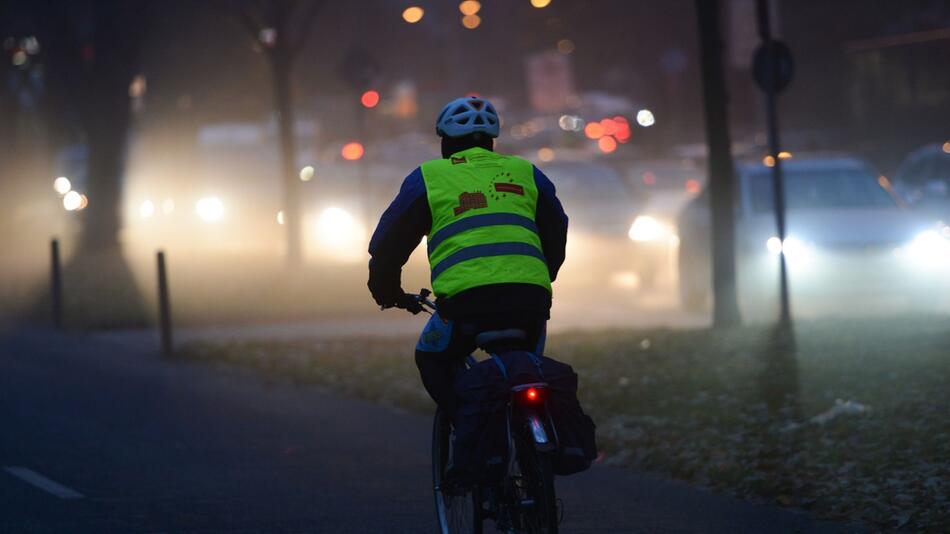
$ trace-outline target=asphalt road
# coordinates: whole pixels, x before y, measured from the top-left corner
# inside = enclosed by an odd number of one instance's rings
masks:
[[[348,533],[434,532],[428,465],[429,419],[286,382],[267,382],[248,370],[212,365],[164,361],[148,348],[134,349],[126,336],[121,343],[79,335],[57,335],[41,331],[19,331],[0,340],[0,532],[311,532]],[[622,469],[598,466],[586,473],[558,480],[558,490],[566,505],[563,532],[726,532],[858,532],[851,526],[815,521],[803,513],[736,501],[684,485],[659,480]]]

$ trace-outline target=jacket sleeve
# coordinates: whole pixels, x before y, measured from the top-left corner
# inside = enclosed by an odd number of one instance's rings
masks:
[[[381,305],[392,305],[403,293],[401,286],[401,269],[421,240],[429,231],[431,224],[431,215],[421,170],[417,167],[404,181],[396,197],[382,215],[369,244],[369,274],[368,287],[375,301]]]
[[[534,166],[534,176],[538,194],[536,214],[536,220],[543,252],[547,262],[551,280],[555,280],[558,272],[565,259],[568,224],[568,219],[557,196],[554,185],[542,171]]]

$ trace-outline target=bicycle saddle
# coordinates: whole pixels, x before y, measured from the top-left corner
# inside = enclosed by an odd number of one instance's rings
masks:
[[[520,329],[507,329],[503,330],[495,330],[482,332],[477,335],[475,339],[476,345],[480,348],[484,349],[489,346],[502,342],[523,341],[527,338],[526,332]]]

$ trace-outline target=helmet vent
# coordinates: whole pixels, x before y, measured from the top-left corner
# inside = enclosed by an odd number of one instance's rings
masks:
[[[477,115],[474,119],[473,124],[480,125],[484,125],[485,123],[481,115]]]

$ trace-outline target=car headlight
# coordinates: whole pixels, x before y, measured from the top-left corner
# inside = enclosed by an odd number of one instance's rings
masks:
[[[363,225],[348,210],[338,207],[328,207],[316,218],[314,227],[317,250],[322,254],[340,260],[350,261],[363,259],[366,247],[366,231]]]
[[[210,223],[214,223],[220,221],[224,215],[224,206],[222,201],[217,197],[205,197],[197,201],[196,206],[196,212],[203,221]]]
[[[670,236],[672,232],[670,227],[660,222],[653,217],[645,215],[641,215],[636,217],[628,232],[628,236],[632,241],[639,242],[649,242]]]
[[[907,256],[916,264],[923,266],[931,266],[944,264],[950,262],[950,241],[935,230],[928,230],[917,235],[906,248]]]
[[[784,253],[787,261],[799,263],[808,260],[811,256],[812,251],[810,246],[804,242],[792,236],[786,237],[784,241],[780,241],[778,237],[772,236],[766,242],[766,248],[770,254],[777,256]]]

